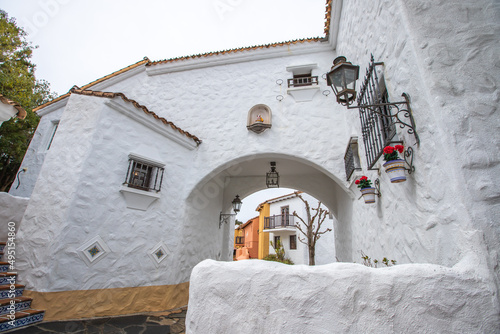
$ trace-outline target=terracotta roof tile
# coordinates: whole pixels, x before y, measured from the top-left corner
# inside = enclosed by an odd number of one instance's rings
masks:
[[[144,59],[140,61],[121,69],[110,74],[100,78],[90,83],[83,86],[82,85],[82,89],[86,89],[91,87],[99,83],[111,78],[128,71],[142,65],[146,64],[150,62],[149,58],[145,57],[144,58]],[[53,100],[52,100],[33,109],[33,111],[37,111],[48,106],[65,98],[70,96],[71,92],[71,91],[58,97]]]
[[[0,95],[0,102],[6,104],[10,105],[15,108],[18,112],[17,111],[16,117],[20,119],[24,119],[25,118],[27,114],[24,108],[22,108],[20,104],[7,98],[1,94]]]
[[[151,111],[145,106],[140,104],[136,101],[127,97],[122,93],[106,92],[89,90],[81,89],[75,86],[70,91],[68,94],[76,94],[88,96],[94,96],[99,97],[112,98],[119,97],[125,101],[132,104],[137,108],[142,110],[145,113],[152,116],[166,125],[171,127],[174,130],[188,137],[195,141],[197,145],[200,145],[202,141],[197,137],[193,135],[188,132],[181,129],[171,122]]]

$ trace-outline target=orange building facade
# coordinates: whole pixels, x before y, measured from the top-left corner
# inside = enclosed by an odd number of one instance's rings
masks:
[[[258,250],[259,242],[259,218],[258,216],[249,220],[245,223],[235,228],[234,243],[234,247],[235,251],[234,256],[234,260],[255,259],[259,258],[259,248]]]

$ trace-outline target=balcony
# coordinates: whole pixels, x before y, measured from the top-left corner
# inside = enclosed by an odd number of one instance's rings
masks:
[[[235,240],[235,245],[239,245],[243,246],[245,242],[245,238],[243,237],[236,237]]]
[[[318,76],[312,76],[302,77],[298,76],[291,79],[288,79],[288,86],[289,88],[294,87],[300,87],[307,86],[318,85]]]
[[[295,228],[295,216],[291,215],[272,215],[274,216],[264,217],[264,230],[268,230],[285,229],[294,230]]]

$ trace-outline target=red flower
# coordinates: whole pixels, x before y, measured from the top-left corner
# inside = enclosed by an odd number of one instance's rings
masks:
[[[394,147],[390,146],[386,146],[383,151],[386,154],[390,154],[394,152]]]
[[[395,147],[394,147],[399,153],[403,153],[404,147],[403,145],[395,145]]]
[[[367,178],[366,176],[365,176],[363,176],[359,179],[363,181],[368,179]]]
[[[357,186],[360,182],[360,180],[356,180],[355,183]]]

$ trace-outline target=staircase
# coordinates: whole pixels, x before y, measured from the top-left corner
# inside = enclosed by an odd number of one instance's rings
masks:
[[[24,285],[16,284],[18,274],[9,272],[9,262],[0,262],[0,332],[2,332],[18,328],[42,321],[44,316],[44,311],[31,309],[32,298],[23,297]],[[0,260],[2,260],[4,250],[6,243],[4,242],[0,242]]]

